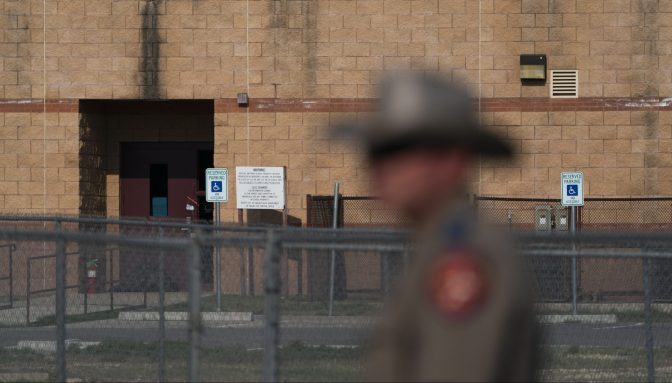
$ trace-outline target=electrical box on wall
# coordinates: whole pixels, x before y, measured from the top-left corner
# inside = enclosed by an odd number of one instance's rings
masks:
[[[520,78],[523,85],[544,85],[546,81],[547,63],[547,59],[546,55],[540,54],[522,54],[520,57]]]
[[[569,212],[567,207],[563,206],[556,206],[554,210],[554,215],[555,231],[569,231]]]
[[[245,107],[249,106],[249,98],[247,93],[238,93],[237,96],[237,102],[239,107]]]
[[[535,231],[540,232],[550,232],[552,228],[551,222],[552,216],[552,207],[547,205],[535,206]]]

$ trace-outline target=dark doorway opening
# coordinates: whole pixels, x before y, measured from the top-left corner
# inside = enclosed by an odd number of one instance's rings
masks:
[[[150,216],[155,217],[168,217],[168,169],[167,164],[150,164]]]
[[[120,216],[131,217],[152,217],[156,219],[163,217],[174,220],[205,221],[212,221],[212,204],[205,201],[203,174],[206,167],[212,166],[213,142],[121,142],[120,147]],[[210,159],[205,158],[209,155]]]
[[[122,142],[120,149],[121,158],[120,179],[121,215],[128,217],[150,217],[154,220],[168,219],[194,222],[199,221],[212,221],[212,204],[205,201],[204,184],[201,174],[208,167],[212,166],[212,159],[207,160],[207,155],[213,156],[212,142]],[[157,256],[146,256],[137,252],[132,257],[128,251],[120,260],[119,271],[128,277],[128,287],[138,279],[133,276],[151,274],[150,270],[158,270]],[[169,290],[183,290],[187,288],[187,258],[182,254],[168,257],[165,264]],[[211,286],[213,282],[213,270],[212,251],[208,246],[201,249],[201,281],[206,286]],[[170,236],[190,234],[187,232],[170,232]],[[149,288],[153,289],[155,283],[151,282]]]
[[[213,206],[205,201],[203,175],[205,168],[213,166],[214,140],[214,102],[209,100],[80,100],[80,214],[86,215],[141,217],[156,220],[188,220],[212,221]],[[106,280],[111,278],[117,282],[117,290],[141,291],[155,289],[156,258],[137,250],[121,249],[117,260],[99,259],[99,266],[115,262],[114,275],[110,276],[102,268],[97,271],[106,277],[98,279],[98,290],[106,289],[109,285]],[[166,276],[169,290],[186,290],[186,264],[184,255],[174,254],[174,261],[166,262]],[[203,250],[202,281],[206,289],[212,287],[213,269],[209,248]],[[92,249],[91,256],[101,258],[99,249]],[[84,279],[85,267],[80,264],[80,277]],[[170,236],[190,234],[179,230]]]

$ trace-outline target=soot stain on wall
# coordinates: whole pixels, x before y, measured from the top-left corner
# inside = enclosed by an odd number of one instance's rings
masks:
[[[30,69],[30,65],[31,53],[29,17],[28,16],[30,4],[26,1],[20,1],[9,1],[5,2],[4,23],[8,27],[5,31],[4,39],[8,46],[14,45],[11,50],[3,50],[4,60],[4,70],[8,72],[15,72],[15,83],[5,85],[4,96],[10,98],[31,97],[30,78],[23,78],[22,74]]]
[[[639,42],[643,48],[643,52],[637,51],[638,47],[634,45],[632,54],[642,54],[641,61],[637,65],[633,62],[631,71],[643,70],[644,78],[638,81],[643,81],[640,87],[632,89],[632,96],[659,96],[658,79],[659,75],[658,60],[658,46],[657,42],[659,31],[657,16],[658,4],[657,0],[640,0],[633,3],[633,11],[637,12],[639,20],[636,36],[638,41],[632,41],[635,45]],[[643,116],[644,132],[644,137],[647,141],[644,162],[644,181],[643,190],[645,194],[655,194],[658,181],[658,174],[656,170],[660,163],[660,157],[657,146],[660,129],[658,111],[646,111]]]
[[[269,4],[269,12],[272,16],[271,21],[271,25],[273,37],[274,74],[273,78],[274,96],[278,98],[277,86],[286,82],[289,76],[283,76],[286,72],[286,68],[281,68],[281,61],[280,57],[287,58],[290,54],[288,43],[290,37],[288,7],[287,0],[271,0]]]
[[[317,44],[319,32],[317,28],[318,1],[308,0],[302,0],[303,30],[303,41],[305,45],[305,50],[306,54],[304,58],[302,67],[304,72],[303,81],[304,79],[304,97],[314,97],[317,93],[316,88],[317,72]]]
[[[158,18],[160,14],[159,9],[163,0],[146,0],[141,13],[142,19],[142,23],[140,31],[141,49],[140,65],[139,70],[140,83],[142,87],[142,92],[141,97],[144,99],[156,99],[160,98],[160,59],[161,37],[158,28]]]

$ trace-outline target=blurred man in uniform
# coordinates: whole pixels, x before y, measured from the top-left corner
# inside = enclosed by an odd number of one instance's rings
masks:
[[[511,154],[509,146],[480,126],[468,93],[461,87],[438,78],[417,74],[398,74],[382,82],[377,112],[367,121],[341,125],[340,130],[356,134],[368,152],[373,183],[377,193],[391,208],[399,210],[409,218],[415,230],[415,241],[403,276],[374,336],[367,371],[367,379],[373,381],[528,381],[534,379],[533,358],[535,352],[534,325],[529,294],[520,263],[507,242],[476,222],[466,201],[468,177],[479,155],[507,158]]]

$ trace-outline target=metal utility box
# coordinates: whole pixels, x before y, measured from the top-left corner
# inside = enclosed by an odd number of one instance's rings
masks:
[[[555,230],[564,232],[569,231],[569,208],[561,206],[556,206],[554,210],[555,226]]]
[[[541,205],[535,207],[535,231],[540,232],[551,232],[552,207],[548,205]]]

